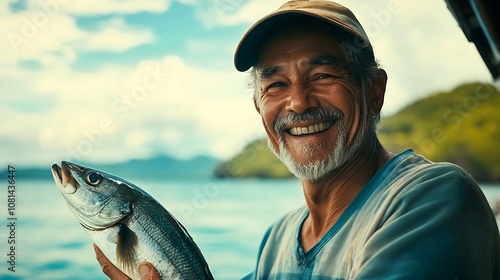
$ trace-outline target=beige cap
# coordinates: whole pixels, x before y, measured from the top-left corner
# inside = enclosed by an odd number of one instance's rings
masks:
[[[234,59],[234,63],[237,70],[242,72],[247,70],[252,67],[255,62],[259,49],[268,32],[279,23],[288,22],[296,18],[297,15],[304,15],[320,19],[339,27],[352,34],[371,47],[369,40],[364,30],[359,22],[351,11],[345,7],[335,2],[319,0],[294,0],[286,3],[275,11],[269,14],[258,21],[249,29],[240,41],[235,53]]]

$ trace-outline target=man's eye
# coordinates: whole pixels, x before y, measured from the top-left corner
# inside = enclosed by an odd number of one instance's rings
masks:
[[[341,73],[343,74],[338,75],[323,73],[319,73],[313,76],[313,81],[326,82],[330,83],[331,82],[336,82],[345,75],[347,74],[345,73]]]
[[[328,78],[335,78],[338,76],[334,76],[329,74],[321,73],[323,74],[319,74],[315,75],[315,80],[318,80]]]
[[[271,90],[276,89],[280,87],[284,86],[284,83],[280,82],[275,82],[270,84],[265,88],[265,92],[267,92]]]

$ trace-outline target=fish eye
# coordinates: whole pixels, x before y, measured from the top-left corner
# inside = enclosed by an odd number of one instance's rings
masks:
[[[98,185],[101,181],[102,177],[99,173],[93,172],[88,172],[85,177],[86,182],[93,186],[94,186]]]

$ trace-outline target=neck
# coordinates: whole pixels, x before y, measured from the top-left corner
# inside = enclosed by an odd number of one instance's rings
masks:
[[[381,146],[375,134],[368,144],[363,145],[357,153],[339,168],[333,171],[324,178],[318,181],[311,182],[306,180],[302,181],[306,203],[309,209],[310,213],[303,225],[301,236],[303,249],[306,251],[316,244],[327,231],[332,227],[348,206],[365,185],[382,166],[390,159],[390,154]]]

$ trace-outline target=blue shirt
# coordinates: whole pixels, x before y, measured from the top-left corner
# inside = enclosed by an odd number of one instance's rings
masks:
[[[482,192],[470,175],[457,166],[449,163],[433,163],[409,150],[394,157],[379,170],[363,188],[328,232],[309,251],[304,252],[300,243],[301,226],[309,214],[308,208],[304,206],[286,215],[272,225],[264,236],[259,252],[256,270],[243,279],[413,279],[500,279],[500,240],[495,218]]]

